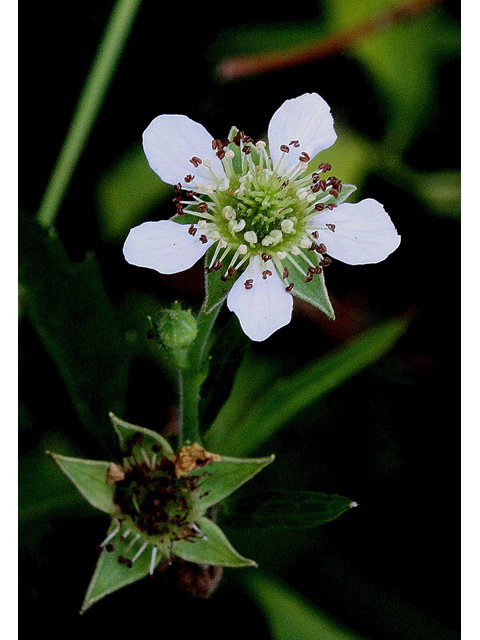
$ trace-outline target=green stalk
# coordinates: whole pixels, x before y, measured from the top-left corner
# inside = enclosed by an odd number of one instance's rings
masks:
[[[80,97],[68,132],[53,170],[36,218],[42,226],[49,227],[54,223],[70,181],[98,115],[140,5],[141,0],[117,0]]]
[[[206,378],[208,372],[206,360],[208,340],[212,329],[222,305],[220,304],[207,315],[204,311],[204,307],[200,310],[197,320],[198,332],[189,352],[189,367],[179,371],[180,419],[180,446],[184,446],[187,441],[200,443],[199,410],[200,388]]]

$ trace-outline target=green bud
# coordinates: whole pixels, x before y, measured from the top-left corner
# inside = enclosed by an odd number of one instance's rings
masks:
[[[190,309],[182,310],[180,302],[175,302],[171,309],[163,309],[157,324],[157,329],[160,341],[166,347],[172,349],[183,349],[189,346],[195,340],[198,330],[197,323]]]

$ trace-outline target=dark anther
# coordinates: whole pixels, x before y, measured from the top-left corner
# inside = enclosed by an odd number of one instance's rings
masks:
[[[332,204],[334,203],[330,203],[326,205],[326,208],[330,210],[332,210],[338,205]]]
[[[289,147],[286,145],[282,144],[280,147],[280,150],[285,153],[289,153]]]
[[[293,140],[288,144],[295,146],[293,147],[297,148],[301,145],[300,144],[298,140]]]
[[[311,245],[308,250],[311,251],[312,251],[316,250],[317,246],[317,244],[313,241]]]
[[[320,191],[321,187],[321,181],[316,183],[315,183],[310,186],[311,190],[313,193],[317,193]]]
[[[318,265],[315,269],[315,273],[317,274],[321,274],[322,270],[323,269],[319,266]]]
[[[189,174],[184,178],[184,179],[186,183],[187,183],[191,182],[194,178],[196,176]]]
[[[289,272],[286,266],[283,271],[283,273],[282,278],[284,279],[288,278],[289,274]]]
[[[313,238],[318,239],[319,236],[318,231],[314,230],[316,231],[312,232],[312,234],[311,234]]]
[[[335,224],[332,224],[328,223],[327,222],[326,227],[333,232],[335,232],[335,228],[336,228]]]
[[[310,158],[310,157],[306,152],[302,152],[302,153],[299,157],[299,161],[302,162],[309,162]]]
[[[196,169],[201,163],[202,165],[202,160],[199,158],[194,156],[194,157],[191,158],[190,161],[195,167]]]
[[[213,269],[209,268],[210,267],[205,266],[205,271],[207,274],[211,273]]]
[[[320,180],[318,183],[318,184],[322,190],[322,191],[326,191],[327,187],[327,184],[325,180]]]
[[[245,289],[249,290],[253,288],[253,279],[247,279],[244,284],[245,288]]]
[[[153,444],[151,447],[151,451],[155,453],[159,453],[161,450],[161,449],[160,445],[156,444]]]
[[[314,184],[318,182],[319,178],[319,174],[317,173],[313,173],[311,177],[312,177],[312,181]]]
[[[214,264],[213,264],[212,268],[217,271],[221,269],[223,265],[219,260],[215,260]]]
[[[293,290],[294,284],[292,283],[288,285],[285,289],[285,291],[289,292]]]
[[[178,203],[176,205],[176,214],[179,215],[184,215],[183,206],[182,204]]]
[[[336,200],[338,198],[339,194],[338,190],[332,188],[331,190],[330,188],[330,195],[334,196]]]
[[[114,545],[110,543],[105,546],[105,550],[110,553],[114,551]]]
[[[227,272],[229,277],[233,277],[235,276],[237,272],[235,268],[231,266],[232,267],[229,267]]]
[[[331,264],[332,260],[328,256],[324,256],[322,260],[322,266],[325,267],[329,266]]]
[[[222,282],[226,282],[227,281],[227,277],[226,275],[222,273],[220,276],[220,278]]]
[[[197,233],[197,228],[192,224],[191,224],[188,230],[188,233],[193,236]]]
[[[327,249],[325,245],[326,244],[320,243],[317,250],[318,252],[319,253],[323,255],[323,254],[327,253]]]
[[[248,136],[245,136],[244,138],[244,142],[248,144],[254,142],[252,137]]]
[[[306,279],[305,278],[305,283],[309,283],[313,280],[313,276],[312,273],[308,273]]]
[[[209,209],[207,204],[203,202],[198,204],[198,210],[201,214],[202,213],[208,212]]]
[[[327,172],[331,170],[331,165],[328,163],[321,163],[318,165],[318,169],[322,172]]]
[[[199,239],[202,244],[204,244],[208,242],[208,241],[207,237],[203,234],[202,234]]]
[[[271,254],[267,254],[266,252],[263,252],[261,255],[263,261],[266,262],[272,258]]]
[[[266,270],[262,272],[262,278],[265,279],[269,276],[273,275],[271,274],[273,273],[269,270]]]
[[[187,197],[192,197],[196,195],[197,194],[193,191],[187,191],[186,194]]]
[[[220,147],[219,146],[220,141],[216,139],[215,139],[213,140],[212,141],[212,150],[215,150]]]
[[[216,152],[216,156],[221,160],[225,157],[225,150],[224,152],[223,148],[219,148]]]
[[[178,183],[174,186],[175,193],[176,192],[178,193],[182,190],[182,186],[180,182]]]
[[[312,266],[309,266],[307,272],[308,270],[308,273],[312,275],[316,274],[316,268]]]
[[[251,152],[251,150],[249,146],[248,145],[244,145],[242,148],[242,151],[247,155],[249,155]]]
[[[323,211],[324,209],[324,205],[323,203],[319,203],[315,205],[315,210],[318,211]]]

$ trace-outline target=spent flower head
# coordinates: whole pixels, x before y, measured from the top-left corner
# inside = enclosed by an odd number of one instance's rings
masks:
[[[241,567],[256,566],[255,562],[240,555],[232,546],[214,520],[214,507],[274,460],[274,456],[252,459],[235,459],[208,452],[197,443],[186,445],[175,454],[167,440],[153,431],[124,422],[111,414],[111,420],[119,438],[122,451],[122,463],[76,459],[51,453],[54,460],[90,503],[111,517],[111,523],[105,538],[99,545],[100,556],[82,607],[82,612],[105,596],[158,570],[165,568],[178,558],[188,563],[220,567]]]
[[[202,125],[183,115],[161,115],[154,119],[143,135],[144,150],[149,164],[164,182],[175,185],[176,214],[171,220],[145,223],[131,230],[124,246],[124,256],[129,263],[170,274],[186,270],[206,254],[207,288],[217,291],[213,304],[217,304],[228,294],[227,305],[238,317],[243,330],[253,340],[262,341],[291,320],[293,303],[292,294],[312,303],[333,319],[334,314],[325,286],[323,270],[335,258],[352,265],[380,262],[399,246],[400,238],[383,206],[371,198],[353,205],[343,201],[356,189],[333,176],[329,162],[321,162],[311,171],[309,161],[334,143],[336,139],[330,108],[318,94],[311,93],[286,101],[274,114],[268,127],[268,147],[264,140],[255,140],[233,126],[226,139],[214,139]]]

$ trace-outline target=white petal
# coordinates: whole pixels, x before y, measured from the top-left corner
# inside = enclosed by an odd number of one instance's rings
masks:
[[[302,152],[306,152],[311,158],[333,145],[337,137],[333,125],[333,119],[331,115],[329,105],[317,93],[308,93],[294,99],[287,100],[274,114],[269,125],[268,134],[270,153],[274,167],[282,155],[280,145],[287,145],[291,142],[297,140],[301,146],[297,148],[292,145],[281,166],[280,172],[283,176],[296,165]]]
[[[189,226],[163,220],[158,222],[147,222],[131,229],[124,245],[123,251],[126,261],[134,265],[153,269],[163,274],[172,274],[186,270],[193,266],[205,253],[213,243],[212,239],[203,244],[199,238],[201,231],[199,231],[193,236],[188,232]]]
[[[257,255],[250,262],[244,273],[237,279],[230,292],[227,299],[228,308],[236,314],[239,319],[242,329],[249,338],[254,341],[263,341],[278,329],[289,323],[291,319],[293,304],[293,299],[291,294],[285,291],[285,286],[276,272],[271,260],[266,263]],[[253,280],[253,288],[245,289],[245,281],[249,279]],[[264,280],[261,273],[267,269],[273,273]]]
[[[377,263],[383,260],[399,246],[400,238],[389,216],[385,211],[382,205],[373,199],[367,199],[355,204],[345,203],[340,205],[331,211],[327,210],[312,218],[309,224],[309,228],[318,229],[319,237],[317,241],[325,244],[328,254],[348,264],[362,264]],[[333,231],[324,229],[327,223],[335,226]]]
[[[174,185],[180,182],[183,188],[192,189],[195,183],[216,186],[216,182],[212,177],[208,168],[201,164],[196,167],[189,161],[193,158],[208,159],[215,174],[220,180],[226,177],[222,164],[211,145],[213,138],[202,125],[183,115],[160,115],[154,119],[143,133],[143,143],[144,151],[150,166],[160,177],[164,182]],[[185,182],[185,176],[195,176],[191,182]]]

